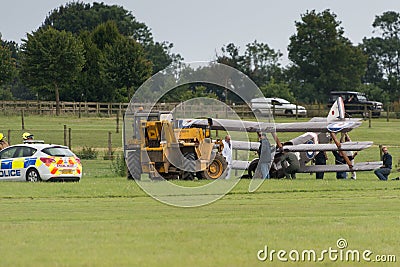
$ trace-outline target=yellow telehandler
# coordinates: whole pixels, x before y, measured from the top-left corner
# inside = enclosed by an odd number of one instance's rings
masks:
[[[210,126],[213,120],[209,119],[209,126],[202,128],[192,127],[182,127],[182,121],[174,121],[170,113],[158,111],[147,112],[140,110],[129,116],[125,115],[125,120],[129,117],[132,127],[131,136],[124,136],[125,152],[125,156],[128,167],[128,179],[133,179],[140,180],[142,175],[148,173],[151,180],[166,179],[176,179],[191,180],[195,178],[200,179],[217,179],[224,176],[227,167],[227,163],[221,152],[223,148],[223,144],[221,140],[212,140]],[[124,128],[128,124],[125,121]]]

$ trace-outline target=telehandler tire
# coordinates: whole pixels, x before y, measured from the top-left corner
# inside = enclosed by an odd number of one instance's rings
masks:
[[[221,154],[217,154],[214,158],[210,165],[207,168],[207,169],[201,172],[198,172],[199,176],[200,176],[204,179],[207,179],[214,180],[224,176],[226,170],[228,165],[225,159]]]

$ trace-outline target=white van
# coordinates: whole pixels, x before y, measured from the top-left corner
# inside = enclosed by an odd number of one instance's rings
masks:
[[[269,98],[261,97],[257,98],[251,100],[251,108],[254,113],[260,115],[267,115],[271,114],[278,115],[285,115],[289,116],[298,114],[298,116],[307,116],[307,110],[302,106],[297,106],[284,99],[280,98]]]

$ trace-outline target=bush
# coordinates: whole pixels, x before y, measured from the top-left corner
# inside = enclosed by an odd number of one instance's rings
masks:
[[[117,155],[113,157],[111,164],[111,168],[113,172],[117,175],[122,177],[127,176],[127,168],[126,164],[125,159],[122,153],[118,153]]]
[[[96,159],[98,154],[98,153],[95,149],[90,147],[84,146],[82,150],[75,154],[81,159]]]
[[[103,159],[106,160],[113,160],[114,158],[115,151],[113,150],[112,150],[110,155],[108,150],[104,152]]]

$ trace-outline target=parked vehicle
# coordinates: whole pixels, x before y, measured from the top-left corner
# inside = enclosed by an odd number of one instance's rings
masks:
[[[307,115],[307,111],[305,107],[293,104],[286,100],[281,98],[269,98],[262,97],[256,98],[251,100],[251,108],[254,113],[260,115],[267,115],[271,114],[276,115],[282,115],[293,116],[291,115],[305,116]]]
[[[373,101],[368,100],[365,94],[360,92],[350,91],[332,91],[330,94],[329,105],[335,102],[338,97],[341,96],[344,102],[346,112],[350,115],[360,115],[364,117],[368,116],[369,110],[371,110],[373,117],[379,117],[383,109],[383,105],[381,102]]]
[[[125,143],[125,153],[128,165],[128,179],[140,180],[143,173],[149,174],[149,178],[153,180],[166,179],[175,179],[192,180],[196,177],[199,179],[217,179],[226,175],[227,164],[226,160],[222,155],[223,144],[221,140],[213,140],[211,137],[210,124],[203,127],[192,127],[191,125],[199,120],[189,119],[185,121],[177,121],[173,123],[172,115],[167,112],[159,111],[146,112],[144,111],[138,111],[132,114],[128,113],[125,116],[124,130],[127,140]]]
[[[25,181],[33,182],[44,181],[79,181],[82,176],[82,166],[79,158],[70,150],[65,146],[49,144],[36,143],[32,142],[7,147],[0,152],[0,181],[4,180]]]

